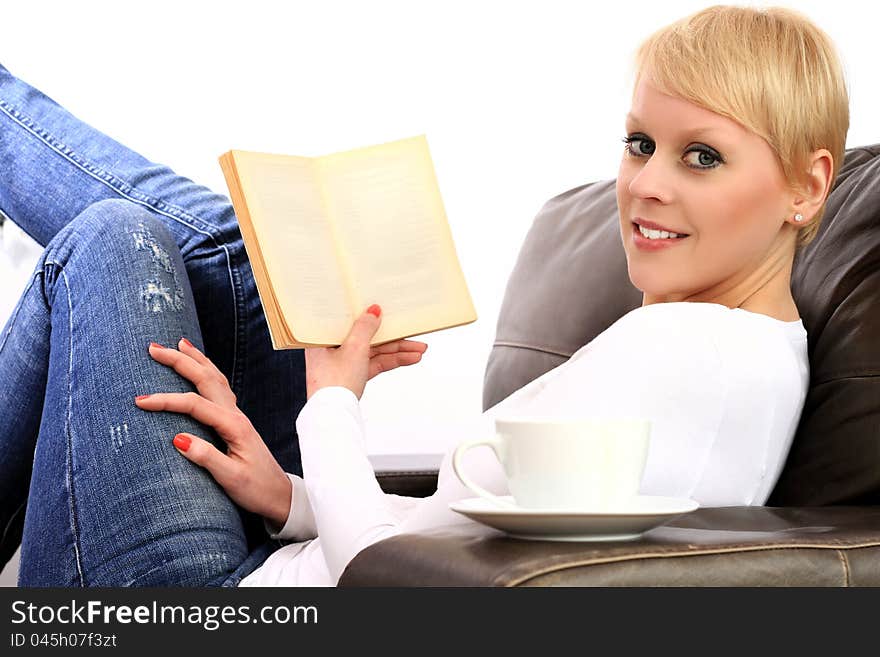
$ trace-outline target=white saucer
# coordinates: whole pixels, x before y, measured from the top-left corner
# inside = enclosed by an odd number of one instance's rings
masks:
[[[638,496],[611,511],[566,511],[527,509],[521,507],[503,508],[490,500],[479,497],[449,503],[451,509],[481,523],[506,532],[513,537],[534,540],[572,541],[596,541],[631,540],[639,537],[642,533],[698,508],[698,503],[690,499],[655,496]],[[512,495],[500,498],[513,504]]]

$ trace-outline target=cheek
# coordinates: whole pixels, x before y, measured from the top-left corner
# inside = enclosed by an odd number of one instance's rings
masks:
[[[626,215],[626,211],[629,206],[629,199],[630,197],[628,189],[632,175],[631,177],[623,163],[620,165],[616,181],[616,197],[618,208],[622,217]]]
[[[730,200],[722,207],[716,206],[713,216],[719,218],[720,222],[713,222],[714,231],[718,239],[729,241],[731,247],[740,252],[746,252],[763,249],[765,245],[772,241],[780,228],[774,219],[779,210],[769,200],[778,198],[778,192],[760,184],[758,180],[753,180],[750,185],[738,187],[739,195],[732,193],[726,196]],[[742,189],[748,189],[750,193],[746,195],[742,194]]]
[[[767,198],[772,198],[764,184],[753,176],[747,178],[731,176],[719,184],[712,184],[703,180],[680,191],[679,197],[684,205],[683,209],[687,224],[692,227],[702,242],[711,242],[713,246],[732,247],[734,243],[752,240],[757,237],[756,229],[761,221],[756,219],[766,215]]]

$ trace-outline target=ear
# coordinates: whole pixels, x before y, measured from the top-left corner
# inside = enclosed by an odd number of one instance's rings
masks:
[[[806,187],[795,199],[791,214],[787,221],[799,227],[804,226],[810,223],[826,200],[830,190],[833,167],[833,157],[827,149],[819,149],[813,153],[811,164],[806,181]],[[802,222],[795,222],[793,216],[798,213],[803,216]]]

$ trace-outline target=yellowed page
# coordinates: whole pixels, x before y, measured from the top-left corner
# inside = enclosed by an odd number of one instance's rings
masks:
[[[352,304],[337,258],[337,251],[317,180],[314,160],[310,158],[237,151],[232,151],[243,193],[247,200],[251,220],[276,302],[296,342],[311,344],[338,344],[346,337],[353,321]],[[264,308],[270,304],[260,289]]]
[[[476,313],[458,260],[425,136],[419,136],[384,144],[317,158],[328,209],[336,224],[338,241],[353,288],[353,312],[360,313],[371,303],[379,303],[383,309],[383,322],[373,344],[475,321]]]
[[[247,203],[242,193],[241,185],[233,157],[233,152],[229,151],[219,157],[220,166],[227,184],[251,268],[264,309],[271,340],[274,348],[284,348],[293,341],[284,323],[269,279],[265,269],[262,253],[253,228]]]

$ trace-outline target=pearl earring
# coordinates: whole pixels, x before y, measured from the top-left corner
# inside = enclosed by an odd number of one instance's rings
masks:
[[[802,214],[798,213],[796,215],[795,213],[794,219],[796,222],[800,222],[803,221],[804,218]]]

